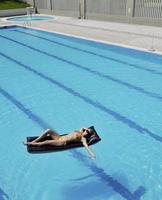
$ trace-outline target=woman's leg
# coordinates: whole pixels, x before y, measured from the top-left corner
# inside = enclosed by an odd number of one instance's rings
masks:
[[[59,134],[58,134],[52,130],[50,129],[48,129],[44,131],[41,135],[42,136],[40,136],[36,139],[31,142],[33,143],[38,142],[47,137],[48,135],[52,137],[52,139],[55,139],[57,135],[58,138]]]

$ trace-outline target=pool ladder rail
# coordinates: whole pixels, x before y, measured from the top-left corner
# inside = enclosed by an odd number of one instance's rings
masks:
[[[27,7],[26,10],[27,17],[30,19],[28,21],[24,21],[23,24],[23,26],[28,27],[26,26],[31,26],[31,22],[33,20],[31,20],[34,13],[35,15],[35,8],[33,7]]]

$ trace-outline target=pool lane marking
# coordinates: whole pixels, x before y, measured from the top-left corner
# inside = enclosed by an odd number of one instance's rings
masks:
[[[23,43],[18,41],[5,36],[0,35],[0,37],[13,42],[23,46],[40,53],[44,55],[46,55],[53,58],[68,64],[71,66],[81,69],[97,76],[101,78],[103,78],[124,86],[128,88],[129,89],[131,89],[143,94],[144,94],[152,98],[158,99],[158,100],[162,101],[162,96],[156,93],[147,91],[143,88],[136,86],[135,86],[131,84],[126,82],[119,79],[114,78],[110,76],[89,68],[78,64],[71,61],[69,61],[65,59],[49,53],[33,47],[29,45],[27,45]]]
[[[24,113],[33,121],[37,123],[38,125],[44,129],[46,129],[50,127],[48,123],[47,123],[43,120],[37,115],[33,113],[30,109],[24,106],[23,103],[22,103],[15,98],[15,97],[10,94],[5,90],[1,87],[0,88],[0,93],[4,96],[9,100],[18,108]]]
[[[133,64],[131,64],[125,61],[121,61],[121,60],[106,56],[102,55],[103,54],[98,54],[91,51],[85,50],[83,50],[77,47],[74,47],[70,45],[63,44],[59,42],[54,41],[50,39],[45,38],[40,36],[37,36],[33,34],[26,32],[25,32],[18,30],[13,30],[13,31],[25,34],[25,35],[29,35],[40,39],[45,40],[49,42],[51,42],[59,45],[62,46],[73,49],[79,51],[93,55],[99,57],[103,58],[107,60],[109,60],[122,64],[130,66],[135,68],[136,69],[145,71],[150,72],[153,74],[158,75],[162,75],[162,72],[156,71],[158,70],[150,69],[149,69],[145,67],[140,66]]]
[[[117,112],[112,110],[113,109],[108,108],[100,103],[101,102],[95,101],[93,100],[88,97],[85,96],[76,91],[60,82],[55,80],[52,78],[34,69],[28,65],[24,64],[21,62],[2,53],[0,53],[0,55],[22,67],[27,70],[40,77],[52,84],[57,86],[57,87],[62,89],[68,93],[76,97],[77,97],[90,105],[98,109],[111,116],[118,121],[119,121],[125,124],[131,128],[134,129],[142,134],[146,133],[157,141],[162,142],[162,137],[154,133],[148,129],[140,125],[134,121],[121,114]]]

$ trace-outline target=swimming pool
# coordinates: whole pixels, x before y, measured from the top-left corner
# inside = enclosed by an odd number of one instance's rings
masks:
[[[125,199],[130,200],[160,200],[162,195],[162,185],[161,181],[162,171],[162,158],[161,154],[162,144],[162,125],[161,121],[162,115],[162,83],[162,56],[144,52],[66,36],[53,33],[15,26],[0,28],[0,41],[2,45],[0,51],[0,126],[1,130],[0,137],[1,144],[0,149],[1,154],[0,161],[0,199],[29,200],[76,200],[120,200]],[[52,128],[61,133],[67,132],[92,125],[94,125],[102,141],[92,147],[97,157],[96,161],[91,160],[83,148],[62,152],[46,154],[28,154],[22,142],[26,137],[40,134],[45,128]]]
[[[55,17],[41,15],[35,16],[37,15],[33,15],[29,16],[22,16],[14,17],[10,17],[6,19],[8,21],[17,22],[21,22],[36,21],[47,21],[55,19],[53,18]]]

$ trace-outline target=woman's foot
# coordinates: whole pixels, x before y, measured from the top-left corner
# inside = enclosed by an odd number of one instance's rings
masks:
[[[28,142],[24,141],[23,142],[24,145],[28,145]]]
[[[33,145],[35,143],[33,142],[28,142],[24,141],[23,144],[29,146]]]

